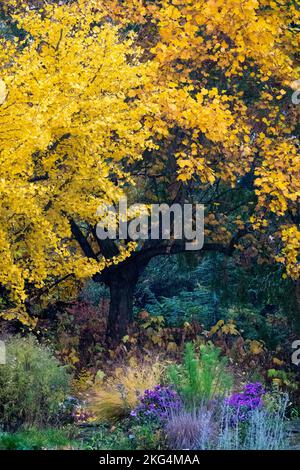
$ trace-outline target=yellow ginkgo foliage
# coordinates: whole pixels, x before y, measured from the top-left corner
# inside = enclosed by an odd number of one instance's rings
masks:
[[[73,240],[72,227],[79,227],[84,232],[87,227],[96,223],[96,210],[100,203],[113,203],[122,193],[122,186],[129,180],[123,164],[140,158],[144,149],[151,145],[150,131],[143,122],[155,109],[141,97],[135,97],[133,91],[142,90],[147,84],[146,63],[139,62],[139,50],[134,47],[131,39],[122,42],[119,38],[118,29],[93,10],[91,2],[78,9],[78,5],[47,6],[39,12],[28,10],[13,17],[18,27],[27,33],[25,39],[12,41],[2,38],[0,49],[0,285],[7,291],[13,305],[23,303],[33,289],[42,287],[49,281],[70,276],[84,278],[102,270],[106,262],[103,257],[84,257],[79,245]],[[111,263],[126,258],[131,248],[126,246]]]
[[[27,36],[22,40],[2,40],[0,51],[0,195],[1,241],[0,284],[8,290],[13,301],[24,302],[32,289],[67,276],[82,277],[91,275],[127,256],[132,246],[124,246],[113,260],[110,255],[116,251],[113,242],[107,250],[111,259],[105,261],[93,233],[96,210],[100,203],[116,201],[126,183],[136,183],[135,189],[128,185],[131,196],[150,204],[162,195],[170,200],[201,201],[206,205],[205,248],[231,255],[237,248],[256,260],[282,263],[287,275],[297,279],[300,274],[299,198],[300,194],[299,115],[300,107],[293,104],[292,95],[299,77],[300,13],[297,0],[163,0],[159,2],[144,0],[75,0],[56,7],[53,2],[8,0],[8,15]],[[133,258],[107,271],[105,282],[111,289],[111,326],[123,323],[118,336],[124,336],[128,322],[132,319],[132,297],[139,274],[154,255],[182,252],[184,243],[165,246],[159,239],[154,247],[141,243]],[[19,14],[13,6],[23,4]]]

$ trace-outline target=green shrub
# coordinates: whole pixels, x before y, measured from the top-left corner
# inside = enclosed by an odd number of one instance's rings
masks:
[[[226,369],[227,365],[227,359],[220,356],[220,349],[210,344],[200,346],[200,355],[198,356],[192,343],[187,343],[185,347],[184,360],[182,365],[173,365],[169,367],[167,372],[168,380],[187,403],[194,404],[208,401],[216,397],[223,396],[231,388],[233,381],[231,376]]]
[[[163,429],[156,424],[152,423],[147,423],[131,426],[131,422],[126,419],[112,427],[110,423],[101,423],[93,433],[86,438],[84,440],[83,448],[87,450],[153,450],[165,448],[165,438]]]
[[[96,431],[91,434],[88,438],[84,439],[84,450],[133,450],[133,447],[131,438],[127,431],[128,430],[123,429],[122,425],[119,423],[112,428],[110,423],[102,423],[98,426]]]
[[[74,443],[70,439],[68,431],[63,429],[57,429],[53,428],[51,429],[47,429],[42,431],[37,429],[30,429],[25,431],[14,433],[0,433],[0,450],[26,450],[55,449],[59,449],[67,447],[74,446]]]
[[[173,327],[180,327],[186,322],[196,321],[204,324],[208,329],[211,325],[212,321],[212,315],[213,302],[207,303],[207,297],[211,297],[211,293],[206,289],[200,286],[192,291],[180,292],[176,295],[169,298],[167,297],[161,297],[158,301],[151,303],[145,305],[145,309],[153,316],[163,316],[167,325]]]
[[[130,429],[131,433],[132,444],[135,450],[160,450],[166,448],[165,435],[164,431],[161,427],[154,423],[148,423],[150,422],[134,426]]]
[[[39,427],[54,424],[61,404],[65,397],[69,387],[69,376],[67,371],[52,354],[50,350],[38,344],[34,337],[23,338],[19,337],[13,337],[6,344],[7,356],[7,364],[0,366],[0,425],[5,430],[16,430],[20,428]]]

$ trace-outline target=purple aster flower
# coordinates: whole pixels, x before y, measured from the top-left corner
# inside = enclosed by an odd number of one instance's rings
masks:
[[[232,414],[231,420],[233,425],[239,422],[244,422],[248,420],[252,411],[263,406],[263,396],[266,392],[261,383],[257,382],[258,383],[250,383],[245,386],[243,393],[238,393],[232,394],[229,398],[225,400],[225,404],[229,406],[231,410]]]
[[[178,395],[174,390],[169,387],[165,387],[158,385],[152,390],[146,390],[140,398],[140,402],[135,409],[131,412],[131,416],[140,419],[144,418],[162,421],[166,419],[170,412],[178,411],[182,408],[182,403]]]

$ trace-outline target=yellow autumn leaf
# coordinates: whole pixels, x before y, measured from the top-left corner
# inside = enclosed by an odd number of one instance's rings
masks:
[[[262,342],[256,340],[252,340],[251,342],[250,340],[250,350],[251,354],[257,355],[261,354],[264,350],[264,346]]]
[[[169,342],[167,346],[167,351],[170,352],[176,352],[178,348],[177,349],[177,344],[174,342]]]
[[[284,363],[284,361],[280,360],[281,359],[275,357],[274,359],[273,357],[273,362],[275,365],[282,366]]]
[[[211,329],[209,333],[211,335],[215,334],[224,324],[224,320],[219,320]]]

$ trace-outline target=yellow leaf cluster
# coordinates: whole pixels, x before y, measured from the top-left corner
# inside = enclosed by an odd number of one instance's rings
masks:
[[[97,222],[96,209],[102,203],[112,203],[121,195],[128,176],[124,169],[124,162],[129,163],[141,158],[143,152],[151,143],[152,130],[143,122],[154,113],[150,103],[142,94],[148,80],[148,64],[140,62],[138,50],[131,39],[120,41],[118,28],[110,23],[103,23],[101,13],[97,17],[92,2],[80,5],[47,5],[40,11],[28,9],[14,16],[17,26],[28,33],[25,39],[12,42],[2,37],[0,51],[0,187],[0,284],[6,287],[13,303],[23,303],[33,288],[41,288],[49,281],[70,275],[80,279],[91,276],[105,267],[105,259],[86,259],[72,237],[70,221],[75,220],[80,223],[93,225]],[[109,262],[114,263],[126,258],[134,247],[130,246]],[[132,97],[134,91],[140,92],[138,97]]]

